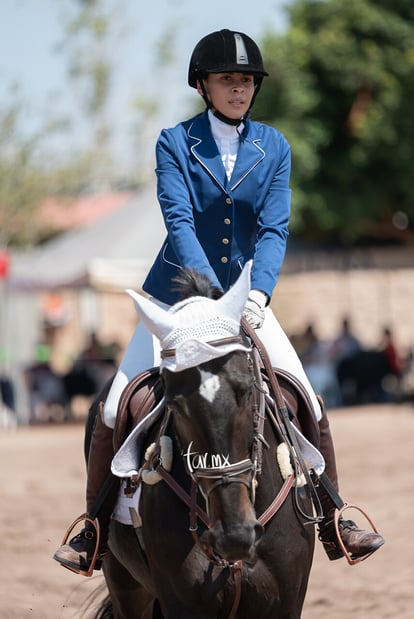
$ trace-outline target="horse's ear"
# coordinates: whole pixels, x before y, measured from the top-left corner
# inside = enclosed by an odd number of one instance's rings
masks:
[[[140,318],[151,333],[152,333],[161,340],[169,334],[174,329],[174,317],[167,311],[153,302],[130,289],[125,290],[134,301],[135,308]]]
[[[215,302],[222,306],[226,314],[231,316],[238,321],[241,319],[242,314],[250,289],[250,277],[252,265],[252,259],[245,264],[239,277],[232,287],[219,299]]]

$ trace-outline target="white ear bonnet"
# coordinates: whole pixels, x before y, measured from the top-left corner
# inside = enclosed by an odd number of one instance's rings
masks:
[[[163,357],[160,367],[176,372],[186,369],[225,355],[236,350],[249,350],[241,341],[226,341],[227,338],[233,338],[239,335],[242,314],[250,288],[250,281],[251,261],[245,265],[239,278],[232,288],[219,299],[215,300],[199,296],[190,298],[179,302],[167,310],[162,308],[131,290],[127,291],[134,300],[137,311],[140,317],[149,330],[159,338],[162,352],[175,351]],[[209,343],[216,340],[224,340],[220,345],[213,346]]]

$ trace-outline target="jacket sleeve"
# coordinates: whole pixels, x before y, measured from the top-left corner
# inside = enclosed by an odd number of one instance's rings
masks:
[[[285,255],[289,224],[291,191],[289,187],[291,161],[290,154],[290,147],[283,135],[277,132],[276,138],[279,143],[274,145],[273,153],[278,153],[272,173],[271,179],[264,197],[257,219],[257,234],[251,279],[251,287],[263,291],[271,298],[273,291],[278,279]]]
[[[189,157],[189,153],[179,153],[172,130],[164,129],[161,133],[156,146],[156,166],[158,198],[168,235],[169,242],[178,262],[178,266],[184,268],[193,268],[208,276],[213,285],[221,289],[222,287],[197,237],[194,223],[193,208],[187,183],[188,179],[187,172],[180,161],[185,157]]]

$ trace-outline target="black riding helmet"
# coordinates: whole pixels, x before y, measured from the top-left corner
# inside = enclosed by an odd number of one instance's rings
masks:
[[[197,81],[200,81],[206,106],[211,107],[203,82],[209,73],[216,73],[235,72],[253,75],[255,80],[255,90],[250,107],[251,108],[260,88],[264,76],[268,75],[264,67],[260,50],[254,41],[245,34],[229,30],[224,28],[223,30],[207,34],[195,47],[190,60],[188,75],[188,82],[191,87],[197,88]],[[242,119],[236,121],[228,118],[216,111],[215,115],[222,120],[230,124],[239,124]]]

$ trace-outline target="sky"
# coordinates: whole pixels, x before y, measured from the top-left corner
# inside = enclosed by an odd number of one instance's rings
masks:
[[[128,165],[149,165],[157,135],[164,126],[171,126],[188,117],[199,96],[187,85],[187,69],[192,50],[198,41],[207,33],[224,28],[245,32],[258,42],[267,31],[282,32],[286,26],[286,19],[283,9],[288,0],[261,0],[251,3],[246,0],[173,0],[108,0],[120,33],[114,48],[113,63],[113,85],[109,110],[110,120],[114,128],[114,147],[117,157]],[[59,146],[69,148],[71,144],[80,144],[88,137],[88,127],[82,125],[79,105],[80,97],[75,85],[68,79],[68,57],[64,44],[65,40],[63,18],[71,8],[76,7],[76,0],[1,0],[0,11],[0,110],[9,97],[8,92],[13,85],[18,85],[21,98],[29,104],[25,107],[25,132],[35,131],[49,118],[67,116],[72,120],[71,130]],[[136,124],[137,114],[132,106],[135,98],[151,99],[160,111],[139,127],[139,143],[145,145],[148,156],[134,154],[137,142],[131,139],[138,130]],[[163,71],[156,62],[156,49],[160,41],[171,46],[171,61]]]

